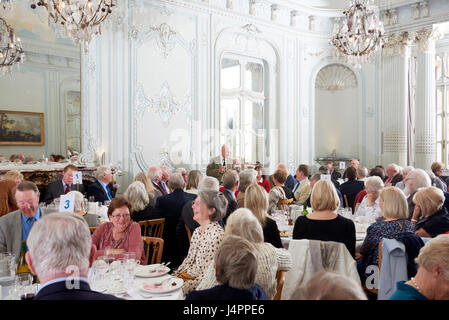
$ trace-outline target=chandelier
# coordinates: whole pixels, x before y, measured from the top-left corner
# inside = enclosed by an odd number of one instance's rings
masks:
[[[368,0],[351,0],[349,7],[343,12],[344,16],[341,21],[336,21],[333,32],[333,37],[329,43],[335,46],[337,55],[345,55],[347,62],[358,68],[364,63],[371,61],[379,48],[383,46],[382,38],[384,34],[384,30],[383,23],[378,19],[373,10],[367,7]]]
[[[4,19],[0,17],[0,76],[4,75],[12,72],[14,66],[17,65],[24,60],[24,55],[22,45],[20,39],[15,37],[14,31],[12,27],[8,25]]]
[[[115,5],[113,0],[31,0],[30,5],[33,10],[39,7],[45,7],[48,12],[48,24],[52,19],[59,32],[72,40],[77,44],[84,42],[86,51],[93,34],[101,33],[101,24],[112,11],[112,9]]]

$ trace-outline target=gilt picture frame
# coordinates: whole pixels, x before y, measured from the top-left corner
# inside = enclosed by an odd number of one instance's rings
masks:
[[[44,113],[31,112],[15,111],[0,110],[0,145],[45,145],[44,126]]]

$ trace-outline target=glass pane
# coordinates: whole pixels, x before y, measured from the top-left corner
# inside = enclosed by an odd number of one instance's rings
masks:
[[[241,67],[239,61],[234,59],[224,58],[222,59],[221,80],[221,89],[234,89],[239,88],[241,84],[240,79],[240,69]]]
[[[222,139],[222,143],[228,144],[231,148],[231,157],[240,157],[240,124],[240,103],[239,99],[223,99],[221,103],[221,115],[220,132]]]
[[[438,141],[442,141],[443,137],[443,133],[442,128],[443,124],[443,120],[441,115],[438,115],[436,121],[437,126],[436,139]]]
[[[257,92],[263,92],[263,68],[262,64],[250,62],[249,61],[246,65],[245,70],[245,85],[246,89]]]
[[[248,162],[254,163],[257,161],[263,162],[264,145],[265,146],[263,118],[264,111],[263,104],[259,102],[255,102],[248,100],[245,102],[244,115],[244,121],[243,125],[244,135],[244,153],[245,161]]]
[[[441,79],[442,75],[443,68],[442,67],[442,61],[441,57],[437,56],[436,59],[435,69],[436,79],[437,81]]]
[[[442,145],[441,143],[437,143],[436,161],[441,162],[442,160]]]
[[[441,114],[443,110],[443,88],[439,87],[441,88],[437,88],[437,98],[436,105],[437,109],[436,112],[437,114]]]

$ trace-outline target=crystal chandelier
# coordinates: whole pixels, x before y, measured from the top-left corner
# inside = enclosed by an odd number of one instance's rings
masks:
[[[12,27],[8,25],[4,19],[0,17],[0,76],[4,75],[12,72],[15,65],[17,65],[24,60],[24,55],[22,45],[20,39],[15,37],[14,31]]]
[[[384,34],[384,30],[383,23],[378,19],[373,10],[367,7],[368,0],[351,0],[350,5],[343,13],[344,15],[341,22],[337,21],[334,26],[333,37],[329,43],[335,46],[337,55],[342,55],[346,56],[347,62],[358,68],[364,63],[371,61],[379,48],[383,46],[382,38]]]
[[[52,19],[59,31],[77,44],[81,43],[85,44],[86,51],[93,34],[101,33],[101,24],[112,11],[112,9],[115,5],[114,0],[31,0],[30,5],[33,10],[39,7],[45,7],[48,12],[48,24]]]

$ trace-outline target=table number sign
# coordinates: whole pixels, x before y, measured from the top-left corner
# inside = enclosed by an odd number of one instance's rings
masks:
[[[345,170],[345,166],[346,168],[345,163],[346,162],[339,162],[339,169],[344,170]]]
[[[66,195],[61,195],[60,200],[59,212],[74,212],[74,195],[72,194],[64,194]]]
[[[73,174],[73,184],[82,184],[82,172],[78,171],[74,171]]]
[[[331,175],[329,175],[321,174],[320,176],[320,180],[326,180],[331,181]]]

